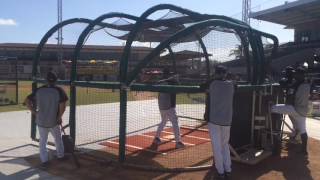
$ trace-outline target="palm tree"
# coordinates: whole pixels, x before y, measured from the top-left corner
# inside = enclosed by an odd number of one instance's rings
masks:
[[[236,60],[237,59],[240,59],[243,55],[243,46],[241,45],[236,45],[235,49],[230,50],[229,58],[230,56],[234,56]]]

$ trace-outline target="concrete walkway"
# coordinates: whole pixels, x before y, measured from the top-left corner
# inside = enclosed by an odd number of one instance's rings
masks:
[[[30,114],[26,111],[19,111],[13,112],[0,113],[0,155],[0,179],[2,180],[13,179],[11,180],[22,179],[62,179],[62,178],[51,175],[46,172],[40,170],[36,168],[30,166],[24,159],[24,157],[36,154],[38,154],[38,148],[37,143],[32,142],[30,139]],[[310,137],[320,140],[320,119],[315,119],[307,118],[307,130]]]
[[[38,154],[38,148],[37,143],[32,142],[30,138],[30,114],[26,111],[18,111],[16,112],[0,113],[0,152],[0,180],[6,180],[43,179],[57,180],[61,180],[63,178],[56,177],[48,173],[37,168],[31,167],[24,159],[24,157],[36,154]]]

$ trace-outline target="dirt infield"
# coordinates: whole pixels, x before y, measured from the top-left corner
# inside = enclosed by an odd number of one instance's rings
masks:
[[[240,180],[261,179],[274,179],[279,180],[283,179],[296,180],[303,180],[320,179],[320,141],[310,138],[309,143],[309,157],[306,158],[296,152],[299,146],[286,143],[283,144],[283,149],[280,156],[274,156],[269,158],[254,166],[245,165],[233,162],[233,170],[232,179]],[[69,179],[152,179],[214,179],[215,174],[215,170],[210,169],[201,171],[180,173],[171,173],[159,172],[136,170],[120,166],[118,163],[112,163],[108,161],[102,161],[102,159],[94,159],[85,155],[78,155],[82,168],[76,169],[71,159],[64,162],[57,162],[56,160],[52,160],[51,165],[47,171],[51,174]],[[146,156],[142,156],[141,155],[134,158],[127,158],[132,163],[142,161],[147,165],[154,166],[161,162],[157,162],[157,157],[148,157],[153,159],[146,160]],[[208,162],[212,162],[212,159],[208,159],[211,155],[211,150],[206,150],[207,154],[200,154],[193,157],[196,159],[202,158],[201,160]],[[39,163],[38,155],[26,157],[26,159],[32,166],[37,166]],[[185,153],[182,151],[178,151],[175,153],[169,153],[178,159],[184,158]],[[115,155],[109,154],[102,154],[105,152],[99,151],[94,154],[101,156],[102,155],[106,158],[111,158],[116,159]],[[205,144],[198,146],[200,147],[205,148]],[[185,162],[188,166],[191,162]]]
[[[155,131],[148,132],[141,134],[127,136],[126,141],[126,151],[133,153],[139,153],[139,151],[145,151],[158,154],[161,153],[169,153],[175,151],[175,145],[173,129],[171,128],[165,128],[162,132],[161,139],[162,143],[156,146],[152,143],[156,133]],[[198,129],[192,129],[184,126],[180,128],[181,138],[185,145],[185,149],[189,147],[193,147],[202,144],[210,142],[210,138],[207,131],[202,131]],[[111,141],[106,141],[99,144],[102,145],[118,149],[119,147],[119,139],[115,139]]]

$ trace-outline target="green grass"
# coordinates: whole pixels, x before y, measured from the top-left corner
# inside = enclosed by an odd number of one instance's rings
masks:
[[[120,99],[118,90],[104,89],[89,88],[81,87],[77,87],[77,100],[76,98],[77,105],[82,105],[93,104],[106,103],[119,102]],[[0,112],[17,111],[22,110],[26,110],[26,107],[22,105],[25,99],[31,92],[31,81],[19,81],[19,86],[18,105],[0,106]],[[177,104],[184,104],[195,103],[191,101],[203,98],[205,94],[193,94],[188,96],[187,94],[177,94]],[[151,99],[157,98],[157,93],[147,92],[141,93],[133,92],[129,92],[128,101],[138,100]],[[60,86],[63,87],[69,98],[70,96],[69,91],[69,87],[65,86]]]
[[[112,90],[97,89],[93,88],[88,88],[78,87],[77,90],[77,105],[95,104],[102,103],[119,102],[119,93],[117,92],[112,92]],[[19,81],[18,104],[19,105],[14,105],[0,106],[0,112],[26,110],[26,108],[23,104],[23,103],[25,99],[31,92],[32,87],[31,85],[32,81]],[[61,86],[66,92],[68,96],[70,98],[69,87],[65,86]],[[68,104],[69,106],[69,101]]]
[[[76,98],[77,105],[81,105],[94,104],[104,103],[119,102],[119,95],[118,91],[114,91],[110,89],[99,89],[93,88],[77,87],[77,100]],[[22,104],[27,96],[31,93],[32,83],[31,81],[19,81],[18,104],[19,105],[12,105],[0,106],[0,112],[17,111],[22,110],[26,110],[26,107]],[[130,93],[129,92],[128,100],[136,100],[136,96],[134,92]],[[68,96],[69,98],[70,96],[69,87],[65,86],[61,86],[66,92]],[[68,104],[69,106],[69,101]]]
[[[176,101],[177,104],[200,104],[204,103],[205,98],[205,94],[203,93],[189,94],[181,93],[183,94],[178,94],[176,98],[177,98]]]

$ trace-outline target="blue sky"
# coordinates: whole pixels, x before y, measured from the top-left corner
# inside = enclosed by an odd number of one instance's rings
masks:
[[[242,0],[227,0],[223,1],[217,0],[112,0],[63,0],[63,20],[78,17],[93,19],[105,13],[112,12],[122,12],[138,16],[142,14],[144,11],[152,6],[163,3],[168,3],[176,5],[202,13],[223,15],[230,16],[237,18],[241,17]],[[0,15],[0,43],[12,42],[31,43],[38,43],[43,35],[53,26],[57,23],[57,15],[56,0],[1,0]],[[285,42],[293,39],[293,32],[290,30],[284,30],[282,26],[262,22],[258,23],[253,21],[252,26],[263,31],[274,34],[279,38],[280,42]],[[252,0],[252,7],[253,11],[260,10],[284,3],[284,0]],[[66,32],[64,37],[72,36],[72,33]]]

